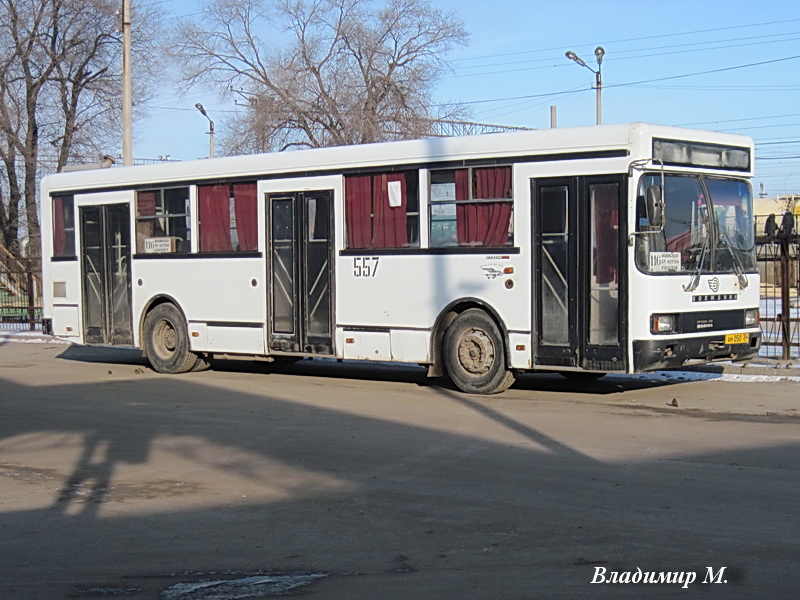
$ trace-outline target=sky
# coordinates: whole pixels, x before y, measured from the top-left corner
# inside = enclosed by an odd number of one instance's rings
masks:
[[[468,45],[450,52],[451,69],[435,90],[435,102],[462,102],[471,109],[473,122],[541,129],[550,128],[551,106],[556,106],[558,127],[593,125],[596,117],[595,74],[564,57],[571,49],[596,71],[595,47],[603,46],[605,53],[602,64],[603,123],[646,122],[736,133],[752,136],[756,143],[756,176],[753,181],[754,192],[770,196],[800,194],[800,3],[796,0],[770,0],[756,4],[749,0],[675,0],[652,3],[625,0],[556,2],[539,0],[505,0],[501,2],[478,2],[474,0],[429,0],[434,7],[458,13],[471,37]],[[224,119],[237,110],[233,98],[221,98],[201,88],[180,94],[177,80],[149,104],[145,116],[134,121],[134,156],[138,159],[193,159],[208,156],[208,120],[193,107],[200,101],[215,124],[217,135],[224,134]],[[131,0],[160,6],[176,19],[197,12],[198,3],[187,0]]]

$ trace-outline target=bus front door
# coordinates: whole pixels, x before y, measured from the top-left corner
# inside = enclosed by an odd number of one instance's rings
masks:
[[[125,203],[80,207],[81,251],[84,339],[86,344],[133,345],[131,305],[130,246],[130,207]]]
[[[625,180],[623,176],[595,176],[534,180],[532,184],[534,287],[534,365],[606,372],[626,370],[625,300],[624,219]]]
[[[277,352],[333,355],[332,235],[333,227],[332,190],[272,194],[268,194],[268,228],[269,309],[268,348]]]

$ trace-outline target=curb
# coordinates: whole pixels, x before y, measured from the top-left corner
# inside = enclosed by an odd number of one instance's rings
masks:
[[[792,359],[786,360],[757,357],[746,363],[735,363],[725,362],[682,366],[671,370],[678,371],[701,372],[722,374],[751,375],[783,377],[788,376],[800,376],[800,359]]]

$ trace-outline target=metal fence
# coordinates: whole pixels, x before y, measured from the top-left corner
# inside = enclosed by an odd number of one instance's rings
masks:
[[[39,328],[42,316],[41,277],[41,263],[39,258],[16,258],[0,245],[0,328],[7,330],[35,330]]]
[[[796,237],[792,240],[783,239],[771,240],[762,238],[757,245],[757,262],[761,279],[761,322],[763,334],[761,356],[786,360],[800,357],[800,299],[797,294],[800,283],[800,256],[798,249],[800,245]]]

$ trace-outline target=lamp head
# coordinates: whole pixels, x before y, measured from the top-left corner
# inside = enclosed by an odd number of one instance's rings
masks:
[[[575,53],[572,51],[567,51],[565,54],[566,57],[571,60],[582,66],[586,67],[587,66],[583,60]]]
[[[603,48],[604,47],[598,46],[595,50],[595,54],[597,61],[598,65],[601,65],[605,52]]]
[[[202,104],[201,103],[197,103],[196,102],[195,107],[202,115],[207,117],[208,116]]]

